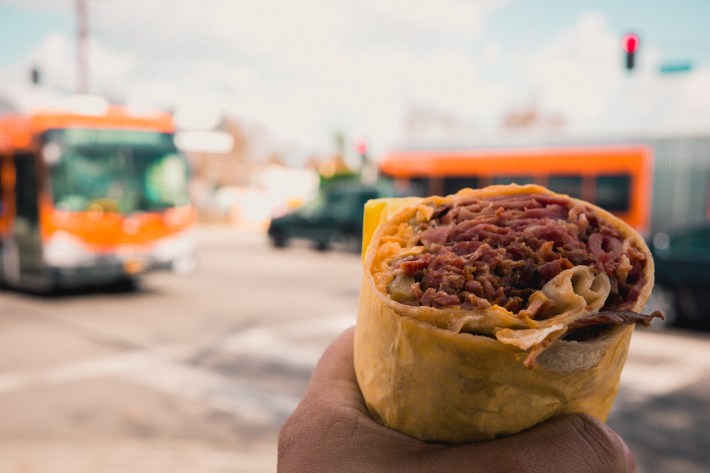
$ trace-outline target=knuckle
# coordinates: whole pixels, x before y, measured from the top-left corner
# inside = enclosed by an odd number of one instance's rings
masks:
[[[589,450],[589,454],[594,455],[605,469],[604,471],[612,472],[615,471],[625,471],[625,454],[617,436],[607,427],[603,423],[591,416],[587,415],[579,415],[575,417],[572,425],[576,433],[581,439],[580,446]]]
[[[591,416],[584,415],[578,417],[578,431],[595,450],[610,456],[616,455],[617,451],[618,443],[607,428],[599,421]]]

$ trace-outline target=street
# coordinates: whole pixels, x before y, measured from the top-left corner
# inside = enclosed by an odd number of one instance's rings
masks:
[[[270,248],[264,235],[239,232],[232,227],[206,226],[198,228],[200,267],[194,275],[151,274],[134,289],[115,288],[69,292],[54,296],[41,296],[0,289],[0,473],[193,472],[259,473],[276,471],[276,442],[280,426],[297,404],[320,353],[337,334],[354,323],[360,280],[360,256],[339,251],[319,252],[299,244],[278,251]],[[667,330],[636,330],[623,376],[621,391],[609,422],[632,446],[641,473],[697,473],[707,471],[710,450],[710,334]]]

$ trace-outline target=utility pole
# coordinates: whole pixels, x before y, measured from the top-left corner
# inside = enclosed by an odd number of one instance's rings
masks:
[[[77,22],[78,22],[77,31],[77,82],[76,91],[79,95],[88,93],[88,21],[87,0],[76,0]]]

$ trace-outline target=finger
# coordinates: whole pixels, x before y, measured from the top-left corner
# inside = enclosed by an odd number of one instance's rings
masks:
[[[310,461],[314,463],[333,462],[333,452],[338,453],[344,446],[328,448],[333,441],[340,441],[337,432],[333,432],[333,425],[337,426],[346,424],[349,418],[362,417],[362,400],[356,383],[353,365],[353,328],[342,333],[324,352],[313,371],[310,382],[300,403],[281,428],[279,436],[279,471],[325,471],[321,465],[299,468],[293,465],[308,465]]]
[[[354,329],[350,328],[337,337],[324,352],[313,371],[310,382],[302,399],[295,411],[282,426],[279,437],[279,471],[307,471],[311,472],[334,471],[398,471],[394,468],[373,470],[369,466],[386,465],[401,454],[404,447],[411,443],[419,445],[418,441],[380,425],[370,417],[356,379],[354,368]],[[347,460],[347,464],[343,463],[342,457]]]
[[[355,375],[353,359],[354,327],[346,330],[331,343],[324,352],[314,369],[304,398],[313,399],[317,402],[326,402],[330,405],[354,408],[366,414],[367,412]]]
[[[353,363],[354,327],[350,327],[341,333],[326,349],[319,360],[312,375],[311,383],[319,383],[337,380],[354,381],[355,377]]]
[[[419,446],[421,442],[413,438],[384,426],[377,422],[371,417],[356,378],[354,367],[354,327],[344,331],[324,352],[314,370],[309,385],[295,414],[307,418],[307,422],[315,424],[322,421],[321,426],[330,425],[348,426],[349,435],[356,434],[367,437],[376,437],[376,441],[372,441],[373,448],[385,441],[394,442],[404,449],[413,445]]]
[[[457,446],[443,450],[436,455],[434,460],[441,470],[455,473],[472,472],[500,473],[514,471],[520,471],[546,473],[629,473],[634,471],[632,458],[627,454],[628,448],[615,432],[599,421],[588,415],[572,414],[557,417],[534,428],[513,436],[482,443]],[[477,464],[475,468],[469,467],[473,463]]]

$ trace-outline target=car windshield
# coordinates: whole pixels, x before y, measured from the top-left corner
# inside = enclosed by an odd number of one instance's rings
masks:
[[[57,209],[68,211],[84,211],[96,208],[128,214],[134,212],[158,210],[188,204],[188,167],[185,157],[177,151],[171,134],[129,130],[67,129],[50,131],[46,134],[43,154],[50,170],[50,183],[53,202]]]
[[[305,218],[314,218],[321,214],[325,208],[326,202],[325,198],[323,194],[319,194],[312,199],[306,202],[298,209],[297,213]]]

